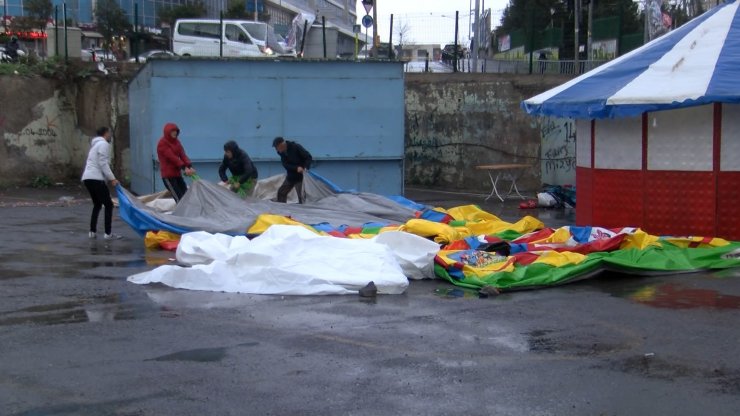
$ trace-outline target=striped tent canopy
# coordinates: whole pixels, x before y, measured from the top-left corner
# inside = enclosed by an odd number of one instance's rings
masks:
[[[712,9],[681,27],[639,48],[566,83],[522,102],[521,106],[529,114],[581,119],[595,119],[629,117],[648,112],[694,106],[718,102],[725,103],[740,103],[740,14],[738,8],[740,1],[733,0]]]

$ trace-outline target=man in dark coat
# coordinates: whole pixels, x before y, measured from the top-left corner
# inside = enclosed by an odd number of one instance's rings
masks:
[[[246,152],[238,146],[236,142],[232,140],[224,144],[224,157],[222,162],[219,167],[218,173],[221,181],[228,183],[230,189],[243,197],[249,194],[253,188],[258,177],[258,172],[253,162]],[[228,169],[232,175],[231,178],[227,178],[226,171]]]
[[[287,202],[287,194],[295,187],[300,204],[304,203],[304,197],[302,184],[303,180],[303,176],[308,170],[312,161],[312,156],[306,149],[296,142],[288,141],[281,137],[276,137],[273,142],[273,146],[280,156],[282,164],[286,171],[286,178],[278,190],[277,197],[277,202]]]

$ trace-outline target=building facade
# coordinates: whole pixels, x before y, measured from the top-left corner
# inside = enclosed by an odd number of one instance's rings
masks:
[[[342,37],[354,38],[352,30],[357,18],[355,0],[245,0],[246,12],[253,12],[256,8],[260,15],[269,16],[269,23],[273,25],[278,33],[286,34],[294,20],[299,15],[311,23],[320,23],[323,16],[328,26],[337,28]],[[134,8],[138,4],[138,20],[140,25],[151,28],[160,27],[157,17],[159,9],[180,5],[189,0],[115,0],[134,24]],[[94,12],[98,0],[52,0],[57,18],[62,22],[65,18],[65,4],[66,6],[66,19],[74,24],[85,26],[93,25],[95,21]],[[28,14],[24,7],[24,0],[0,0],[3,15],[10,17],[23,16]],[[208,18],[218,18],[221,12],[228,8],[228,0],[203,0]]]

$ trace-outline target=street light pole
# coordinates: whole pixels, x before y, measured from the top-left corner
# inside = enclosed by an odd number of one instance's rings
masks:
[[[479,19],[480,9],[480,0],[475,0],[475,17],[473,25],[474,30],[472,47],[473,63],[473,68],[471,72],[478,72],[478,51],[480,47],[480,23]]]
[[[8,0],[3,0],[3,20],[4,32],[7,33],[7,22],[6,17],[8,12],[7,8],[7,4]]]
[[[580,0],[574,0],[574,68],[574,74],[579,74],[579,41],[580,9]]]
[[[594,0],[590,0],[588,4],[588,23],[587,32],[588,30],[587,37],[587,60],[593,60],[592,51],[592,35],[593,13],[593,6]]]
[[[649,5],[649,0],[645,0],[643,8],[644,8],[644,30],[643,43],[647,43],[650,39],[649,34],[649,21],[648,23],[649,15],[649,11],[648,13]]]
[[[379,47],[379,29],[377,16],[378,0],[374,0],[373,5],[373,45],[374,49],[373,56],[377,58],[377,54]]]

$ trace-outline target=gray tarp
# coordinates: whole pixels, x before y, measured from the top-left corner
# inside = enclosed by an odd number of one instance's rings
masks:
[[[337,193],[324,183],[306,174],[304,181],[307,202],[303,204],[279,203],[268,200],[253,198],[242,199],[232,192],[222,186],[203,180],[194,181],[183,198],[171,213],[165,213],[144,204],[124,189],[125,194],[135,209],[145,212],[163,222],[176,227],[213,233],[244,234],[260,214],[273,214],[286,216],[305,224],[314,224],[327,223],[335,227],[343,225],[358,226],[369,222],[392,223],[404,223],[415,216],[415,211],[380,195],[365,193]],[[265,182],[277,182],[268,177]]]

